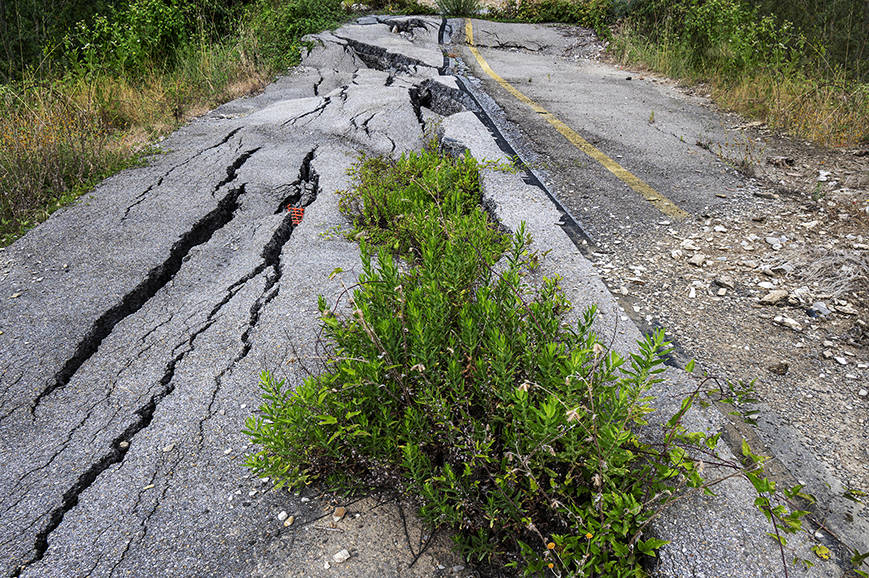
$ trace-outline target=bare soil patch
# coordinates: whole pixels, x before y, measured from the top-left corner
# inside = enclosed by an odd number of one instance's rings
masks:
[[[627,314],[644,327],[661,326],[705,372],[734,381],[755,381],[760,400],[801,433],[819,461],[847,488],[869,491],[869,282],[869,153],[862,148],[827,149],[766,130],[762,124],[745,121],[734,115],[724,115],[732,130],[745,132],[757,146],[747,151],[713,151],[755,176],[744,186],[720,192],[728,200],[680,224],[661,219],[649,236],[615,245],[612,253],[596,255],[595,262],[611,290],[620,297]]]

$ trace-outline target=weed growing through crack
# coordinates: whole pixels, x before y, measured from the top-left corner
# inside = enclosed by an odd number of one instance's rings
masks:
[[[664,425],[664,434],[651,442],[640,436],[650,409],[649,387],[661,380],[663,357],[669,350],[661,332],[646,337],[627,358],[607,348],[591,329],[596,311],[589,309],[572,324],[564,323],[571,306],[554,279],[531,283],[537,260],[523,226],[505,239],[479,205],[478,168],[471,157],[449,158],[428,150],[396,160],[365,158],[353,168],[357,184],[341,201],[361,240],[363,271],[348,298],[351,313],[345,314],[321,297],[318,302],[329,355],[322,372],[294,387],[266,372],[260,377],[265,403],[246,423],[245,433],[262,448],[245,459],[254,472],[295,488],[317,482],[336,487],[379,486],[415,495],[424,521],[454,531],[457,547],[467,559],[497,567],[514,566],[523,575],[646,577],[641,561],[667,542],[649,534],[650,524],[668,504],[705,491],[729,476],[745,476],[758,490],[757,506],[769,519],[784,554],[785,534],[800,530],[806,513],[785,500],[812,499],[799,488],[779,490],[763,475],[763,458],[743,447],[749,466],[718,456],[719,436],[687,431],[681,420],[714,389],[728,401],[751,402],[751,390],[731,386],[708,389],[705,377]],[[706,463],[733,471],[711,481],[702,477]]]

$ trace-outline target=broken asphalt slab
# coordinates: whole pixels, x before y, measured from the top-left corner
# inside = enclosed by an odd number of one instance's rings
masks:
[[[340,549],[351,553],[340,569],[347,576],[468,574],[443,537],[421,553],[428,530],[398,506],[370,499],[346,507],[353,514],[332,525],[320,516],[331,511],[333,497],[294,495],[252,476],[240,465],[251,448],[241,428],[260,402],[259,373],[271,369],[296,384],[301,378],[289,358],[317,359],[317,294],[335,303],[361,270],[358,248],[339,233],[346,224],[338,209],[338,192],[351,186],[346,172],[360,152],[394,155],[421,148],[427,127],[440,127],[445,141],[487,160],[507,159],[461,80],[452,75],[438,41],[447,42],[463,23],[436,19],[370,17],[318,37],[302,65],[255,97],[228,103],[169,136],[148,165],[113,176],[77,203],[62,210],[0,254],[0,456],[0,552],[0,574],[7,576],[302,576],[327,572]],[[687,498],[658,518],[652,532],[672,542],[661,550],[655,573],[661,576],[764,576],[780,572],[781,558],[743,480],[732,478],[716,498]],[[617,350],[634,348],[639,331],[621,318],[617,305],[558,223],[566,217],[527,173],[485,172],[486,199],[504,225],[512,229],[525,219],[539,249],[552,250],[542,273],[559,274],[578,311],[594,302],[601,310],[599,334],[614,336]],[[692,416],[694,427],[720,428],[723,417],[710,410]],[[810,576],[841,575],[833,564],[817,564]],[[286,207],[304,207],[304,220],[296,224]],[[788,546],[806,557],[807,544],[796,538]],[[668,392],[660,391],[662,403],[679,403]]]

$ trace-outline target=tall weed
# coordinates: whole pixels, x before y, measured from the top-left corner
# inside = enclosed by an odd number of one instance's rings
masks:
[[[122,166],[132,158],[132,154],[112,145],[110,132],[96,111],[85,103],[69,97],[67,88],[62,85],[37,86],[28,87],[23,95],[7,89],[0,92],[0,233],[4,245],[36,221],[59,206],[69,195],[81,190],[84,185]]]
[[[824,57],[824,46],[814,45],[789,21],[778,21],[771,15],[763,16],[740,0],[719,0],[698,4],[676,0],[654,0],[642,4],[621,23],[611,50],[621,63],[647,67],[676,78],[709,83],[714,99],[726,108],[763,120],[773,127],[825,145],[838,146],[869,141],[869,108],[867,104],[867,86],[851,79],[844,68],[831,68]]]

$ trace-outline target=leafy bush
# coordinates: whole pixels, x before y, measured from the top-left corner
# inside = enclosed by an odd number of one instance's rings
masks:
[[[247,55],[256,60],[258,65],[268,67],[274,70],[279,70],[298,63],[300,58],[301,39],[305,35],[319,32],[336,26],[343,22],[346,17],[341,0],[257,0],[248,10],[242,32],[242,45]]]
[[[611,576],[643,576],[638,559],[664,543],[651,538],[643,541],[641,527],[650,516],[644,506],[651,467],[641,456],[643,446],[632,429],[648,412],[646,390],[661,370],[659,352],[665,348],[661,334],[649,338],[629,360],[607,350],[590,330],[595,312],[589,310],[573,328],[562,324],[570,305],[553,279],[536,288],[524,280],[536,261],[523,230],[517,232],[497,266],[478,229],[496,234],[483,212],[457,190],[437,192],[426,180],[468,185],[448,168],[472,169],[470,157],[451,161],[429,151],[393,162],[375,158],[357,167],[358,193],[346,193],[343,203],[361,226],[361,214],[377,229],[396,222],[403,231],[397,244],[415,258],[415,267],[403,267],[390,255],[396,241],[383,235],[389,246],[376,251],[363,242],[363,273],[351,298],[352,314],[342,317],[320,298],[321,321],[332,348],[326,372],[309,378],[295,390],[266,372],[261,379],[266,402],[259,416],[248,419],[245,432],[263,448],[246,462],[259,475],[278,476],[294,487],[319,479],[335,485],[355,485],[360,479],[389,484],[420,496],[423,519],[459,530],[458,547],[468,557],[504,565],[519,551],[527,574],[557,566],[559,571],[596,573]],[[387,214],[355,205],[369,201],[392,210]],[[371,182],[375,174],[381,177],[382,189]]]
[[[485,226],[486,219],[480,207],[481,195],[478,163],[468,155],[458,158],[442,157],[434,150],[428,148],[419,154],[412,152],[397,161],[382,157],[368,158],[362,157],[353,169],[358,181],[355,188],[341,193],[340,208],[350,219],[360,237],[365,237],[373,244],[387,246],[399,254],[412,259],[420,257],[424,237],[434,234],[432,229],[448,226],[461,228],[462,234],[474,236],[470,240],[484,252],[499,252],[502,247],[497,235],[491,228]]]
[[[608,26],[613,21],[614,9],[612,0],[508,0],[503,6],[494,10],[493,17],[534,23],[553,22],[575,24],[594,29],[601,38],[607,38],[611,36]]]
[[[176,51],[182,47],[188,36],[188,28],[182,4],[176,1],[152,0],[134,0],[107,15],[98,13],[90,24],[80,20],[74,33],[65,38],[65,52],[73,67],[84,67],[87,72],[93,72],[98,69],[108,69],[118,73],[141,75],[150,67],[162,68],[174,63]]]

